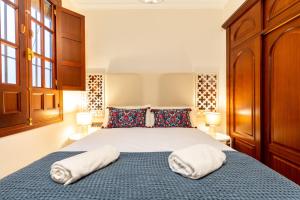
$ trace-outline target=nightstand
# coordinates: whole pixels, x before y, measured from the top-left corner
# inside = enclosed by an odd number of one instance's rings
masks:
[[[64,145],[65,146],[72,144],[75,142],[79,141],[80,140],[86,136],[87,135],[85,135],[78,133],[75,133],[71,134],[68,138],[68,139]]]
[[[90,134],[102,129],[103,123],[104,122],[93,122],[90,128],[89,129],[89,134]]]
[[[83,134],[77,133],[75,133],[71,135],[70,134],[69,139],[72,143],[77,141],[85,137]]]
[[[89,130],[89,134],[90,134],[102,129],[102,127],[90,127]]]
[[[209,135],[214,138],[214,139],[231,147],[232,147],[232,143],[231,138],[230,136],[223,133],[219,133],[217,132],[214,136],[210,134],[209,133],[209,127],[208,127],[204,125],[200,125],[196,128],[202,132],[203,132]]]
[[[69,136],[69,144],[70,144],[82,139],[87,136],[101,129],[101,126],[97,127],[89,127],[88,130],[88,134],[74,133]]]
[[[215,136],[211,136],[218,141],[223,143],[231,147],[232,146],[231,137],[225,134],[221,133],[216,133],[216,134]]]

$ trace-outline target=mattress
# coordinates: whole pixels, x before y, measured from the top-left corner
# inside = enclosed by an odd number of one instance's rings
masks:
[[[121,153],[119,160],[107,167],[94,173],[71,185],[65,187],[54,182],[50,179],[49,172],[50,165],[54,162],[61,159],[72,156],[81,152],[58,152],[51,154],[27,167],[7,177],[0,181],[0,200],[15,200],[13,199],[31,200],[43,199],[48,200],[75,200],[79,199],[88,200],[168,200],[194,200],[198,199],[209,200],[216,199],[257,200],[261,199],[268,200],[299,200],[300,196],[300,187],[250,157],[235,151],[224,151],[227,157],[227,161],[224,166],[215,172],[199,180],[192,180],[181,176],[171,171],[168,166],[167,159],[169,152]]]
[[[59,151],[87,151],[109,144],[114,146],[121,152],[150,152],[173,151],[177,149],[187,147],[196,144],[208,144],[220,150],[225,150],[229,151],[233,149],[226,145],[217,141],[207,134],[195,128],[119,128],[117,129],[102,129],[65,148],[64,148]]]

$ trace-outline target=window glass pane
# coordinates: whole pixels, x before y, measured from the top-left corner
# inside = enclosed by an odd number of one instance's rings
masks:
[[[32,86],[35,87],[40,87],[42,86],[41,77],[42,76],[41,71],[42,66],[41,65],[41,59],[39,58],[33,58],[32,61]]]
[[[44,0],[44,23],[46,27],[51,28],[52,26],[52,8],[51,3],[50,3],[46,0]]]
[[[40,6],[41,8],[40,4],[40,0],[31,0],[31,16],[37,20],[40,21],[41,19]]]
[[[2,83],[6,83],[6,70],[7,72],[6,67],[6,61],[5,50],[4,45],[1,45],[1,62],[2,60],[1,65],[2,81]]]
[[[13,8],[9,6],[7,6],[7,19],[6,17],[7,21],[7,40],[13,43],[17,42],[16,41],[16,19],[15,12],[14,8]]]
[[[5,4],[2,0],[0,5],[1,7],[1,38],[10,42],[15,43],[16,41],[16,22],[15,9],[12,7],[6,4]]]
[[[2,79],[2,83],[15,84],[16,84],[16,80],[17,74],[16,69],[17,71],[16,60],[16,49],[10,47],[2,44],[1,47],[1,59],[2,57],[1,63]]]
[[[53,70],[52,69],[52,63],[51,63],[47,61],[45,61],[45,87],[48,88],[52,88],[52,81],[53,83],[52,74]]]
[[[16,84],[16,59],[10,58],[8,58],[7,63],[8,68],[7,73],[8,74],[7,79],[7,83],[14,84]]]
[[[32,86],[35,87],[36,87],[36,73],[37,75],[36,65],[33,65],[32,63]]]
[[[0,20],[1,28],[1,38],[5,39],[4,38],[6,37],[5,32],[5,28],[4,24],[5,26],[4,20],[5,22],[5,14],[4,9],[5,5],[3,1],[0,1],[0,14],[1,22]]]
[[[37,24],[33,22],[32,23],[32,50],[36,53],[41,54],[41,27]]]
[[[48,32],[50,31],[45,30],[45,41],[44,39],[45,43],[45,57],[50,58],[52,58],[52,33]]]

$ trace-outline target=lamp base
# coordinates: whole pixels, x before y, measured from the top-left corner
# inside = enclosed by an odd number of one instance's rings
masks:
[[[209,126],[209,135],[213,136],[211,137],[216,137],[216,129],[215,131],[216,127],[214,126]]]
[[[83,124],[80,128],[80,131],[83,136],[87,136],[89,133],[88,132],[89,126],[85,125],[84,127]]]

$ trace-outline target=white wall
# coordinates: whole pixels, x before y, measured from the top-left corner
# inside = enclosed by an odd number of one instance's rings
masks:
[[[125,106],[140,105],[163,106],[186,106],[195,107],[195,74],[189,73],[180,73],[154,74],[131,74],[123,73],[121,74],[106,74],[105,89],[106,92],[105,97],[106,97],[105,101],[107,106]]]
[[[156,80],[150,74],[160,74],[177,73],[181,74],[190,73],[215,72],[219,74],[220,78],[220,93],[219,109],[223,114],[226,109],[226,81],[224,71],[225,61],[225,37],[221,26],[223,22],[223,10],[219,9],[156,9],[106,10],[93,10],[89,11],[77,9],[77,11],[86,16],[86,45],[87,65],[89,71],[96,71],[110,73],[130,73],[149,74],[148,79]],[[160,97],[151,96],[148,104],[160,98]],[[154,85],[158,85],[157,81]]]
[[[87,63],[88,68],[96,68],[109,73],[180,73],[184,72],[187,73],[199,71],[218,71],[222,62],[221,58],[223,51],[218,47],[221,42],[222,31],[220,24],[222,17],[220,10],[102,10],[98,11],[82,11],[86,18],[86,31]]]
[[[76,10],[86,16],[86,45],[87,65],[89,71],[96,71],[110,73],[132,73],[149,74],[148,80],[155,80],[151,74],[180,73],[217,72],[219,75],[219,110],[223,115],[222,130],[226,131],[226,38],[225,31],[220,27],[223,23],[245,0],[229,0],[224,9],[137,9],[118,9],[80,10],[80,8],[70,8]],[[153,96],[149,98],[149,104],[154,101],[159,99],[159,97]],[[67,1],[65,7],[71,6]],[[153,85],[159,87],[157,82]]]
[[[219,111],[223,113],[222,130],[225,131],[226,113],[226,76],[225,33],[221,27],[223,21],[223,10],[214,9],[182,10],[178,9],[172,10],[165,9],[159,10],[136,10],[107,10],[79,11],[86,16],[86,31],[87,65],[90,70],[97,70],[108,73],[132,73],[149,74],[148,79],[156,81],[150,74],[179,73],[190,73],[215,72],[219,74]],[[151,104],[154,100],[158,101],[161,97],[155,96],[151,96],[146,104]],[[147,89],[145,84],[143,90]]]
[[[224,21],[232,15],[246,0],[228,0],[228,1],[223,10],[223,17]]]

